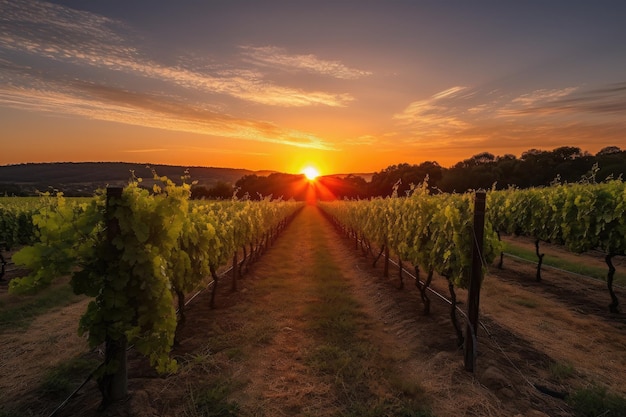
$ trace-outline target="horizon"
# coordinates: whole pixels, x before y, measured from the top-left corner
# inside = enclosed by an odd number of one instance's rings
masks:
[[[118,163],[151,166],[155,165],[172,167],[193,168],[200,168],[249,171],[255,174],[261,172],[265,172],[295,175],[308,176],[306,171],[312,167],[317,173],[316,177],[326,177],[340,175],[364,175],[368,176],[379,172],[392,166],[396,166],[401,164],[418,165],[425,162],[432,162],[436,163],[444,169],[450,169],[458,163],[462,162],[462,159],[448,166],[444,166],[437,161],[422,161],[418,163],[412,163],[405,161],[400,161],[387,166],[375,171],[368,171],[324,172],[320,171],[313,165],[304,166],[299,172],[288,172],[275,169],[252,169],[244,167],[217,166],[209,165],[192,165],[128,161],[61,161],[39,162],[23,162],[11,164],[0,164],[0,167],[34,164],[71,164],[92,163],[96,164],[101,163],[109,163],[114,164]],[[512,155],[517,159],[521,159],[522,155],[508,154],[493,154],[496,158],[508,155]],[[551,152],[559,148],[549,149],[540,149],[532,148],[523,152],[535,150],[549,152]],[[582,148],[579,148],[582,153],[586,153],[593,156],[596,154]],[[480,151],[472,157],[481,153],[492,153],[488,151]],[[626,149],[621,149],[622,152],[626,152]],[[616,145],[608,145],[610,147]],[[568,147],[568,145],[563,146]]]
[[[301,173],[310,165],[324,175],[377,172],[400,163],[418,164],[432,160],[447,168],[480,152],[517,156],[530,149],[550,150],[569,145],[594,154],[606,146],[626,147],[626,60],[621,43],[626,37],[626,2],[606,0],[595,4],[571,1],[504,3],[487,1],[473,4],[457,1],[442,3],[397,1],[389,3],[363,1],[298,3],[275,0],[261,4],[247,0],[213,3],[126,2],[65,0],[46,1],[0,0],[5,30],[0,36],[0,118],[4,128],[0,165],[65,162],[128,162],[149,160],[151,164]]]

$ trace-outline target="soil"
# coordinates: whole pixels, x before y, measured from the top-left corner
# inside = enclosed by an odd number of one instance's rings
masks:
[[[187,321],[178,347],[172,352],[180,364],[179,373],[160,377],[133,350],[129,354],[129,398],[99,413],[100,395],[94,382],[89,382],[58,416],[202,416],[194,407],[201,393],[198,388],[221,378],[231,383],[228,403],[239,405],[239,416],[340,416],[341,406],[327,379],[311,371],[302,357],[316,341],[301,318],[303,310],[315,300],[307,289],[311,281],[311,228],[321,228],[331,260],[338,265],[363,313],[362,336],[368,338],[402,382],[417,384],[435,416],[573,416],[573,410],[558,396],[592,384],[607,387],[610,391],[626,395],[626,321],[624,315],[608,313],[608,294],[602,283],[579,280],[566,273],[545,269],[543,283],[534,282],[535,265],[506,258],[502,271],[492,266],[484,280],[481,297],[481,317],[475,373],[468,373],[463,367],[463,352],[456,345],[456,337],[449,318],[449,305],[432,295],[431,315],[421,315],[422,305],[413,280],[405,276],[402,290],[397,269],[391,269],[389,278],[383,278],[382,261],[373,269],[372,259],[354,248],[354,242],[339,234],[314,206],[308,206],[240,282],[235,293],[227,282],[218,287],[215,310],[208,307],[209,291],[203,292],[187,306]],[[42,399],[35,382],[54,364],[80,354],[99,355],[86,349],[85,340],[76,336],[77,319],[86,306],[81,303],[48,313],[35,322],[27,331],[2,333],[0,405],[33,404],[30,415],[48,415],[58,404]],[[432,287],[447,296],[447,281],[436,276]],[[385,381],[374,381],[381,397],[392,395]],[[575,255],[581,261],[594,263],[599,256]],[[558,373],[558,365],[568,367],[572,372]],[[618,298],[625,299],[626,291],[617,289]],[[458,299],[464,301],[467,295],[459,289]],[[64,342],[55,346],[51,336]]]

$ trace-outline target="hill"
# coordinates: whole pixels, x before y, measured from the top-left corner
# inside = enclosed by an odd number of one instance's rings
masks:
[[[150,165],[135,163],[109,162],[83,162],[79,163],[34,163],[0,166],[0,195],[35,195],[39,192],[55,190],[63,191],[68,196],[91,196],[96,189],[111,186],[122,186],[127,183],[132,176],[143,178],[148,184],[153,177],[152,169],[160,176],[166,176],[178,183],[187,169],[192,180],[204,185],[211,186],[219,182],[233,184],[244,175],[254,174],[254,171],[243,169],[207,167],[190,167],[166,165]]]

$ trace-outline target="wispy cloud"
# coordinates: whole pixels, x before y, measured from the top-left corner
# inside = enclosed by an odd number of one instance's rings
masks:
[[[138,45],[140,40],[123,23],[91,13],[78,11],[63,6],[35,1],[22,1],[0,0],[4,30],[0,31],[0,49],[13,54],[26,54],[41,59],[48,59],[65,65],[70,64],[77,66],[73,71],[78,75],[83,73],[80,68],[89,67],[104,71],[113,71],[110,76],[119,78],[120,72],[130,76],[164,82],[171,85],[215,95],[226,95],[250,102],[273,106],[298,107],[317,105],[342,107],[354,99],[348,94],[317,91],[307,91],[303,89],[276,85],[265,79],[261,73],[253,71],[243,71],[235,68],[231,71],[215,71],[205,68],[201,71],[191,68],[184,61],[175,66],[163,65],[147,56]],[[342,70],[339,65],[334,71]]]
[[[626,82],[585,90],[577,86],[558,89],[542,89],[514,95],[495,90],[485,92],[463,87],[452,87],[426,98],[412,102],[401,112],[393,116],[397,129],[384,138],[386,145],[399,147],[436,148],[446,147],[459,149],[472,148],[492,149],[520,147],[555,147],[567,143],[573,146],[587,147],[589,143],[604,143],[608,145],[622,141],[626,130]]]
[[[46,80],[39,80],[31,74],[22,73],[13,77],[12,82],[4,82],[0,84],[0,103],[6,106],[40,112],[48,112],[70,114],[94,119],[169,130],[189,132],[270,143],[277,143],[296,147],[331,150],[333,146],[322,139],[306,133],[282,128],[270,122],[240,118],[208,109],[202,103],[192,103],[179,97],[144,93],[84,81],[62,82]]]
[[[241,49],[250,63],[261,64],[285,70],[299,70],[346,80],[355,79],[371,75],[372,72],[350,68],[338,61],[323,60],[312,54],[288,54],[285,49],[274,46],[255,47],[251,46],[242,46]]]
[[[466,99],[468,96],[466,87],[456,86],[441,92],[437,93],[426,99],[412,102],[400,113],[393,116],[394,120],[398,121],[401,125],[422,136],[437,136],[447,134],[452,134],[457,131],[467,128],[470,125],[459,117],[458,105],[454,104],[459,97]]]
[[[585,90],[573,87],[560,90],[540,90],[513,100],[512,106],[504,110],[505,114],[533,115],[564,114],[619,116],[623,117],[626,113],[626,81],[600,88]]]
[[[560,99],[569,95],[576,91],[577,87],[568,87],[570,88],[558,89],[542,89],[527,93],[513,99],[511,103],[520,105],[524,107],[532,107],[544,103]]]
[[[0,5],[3,12],[2,21],[4,27],[0,34],[0,46],[3,50],[18,53],[26,53],[36,57],[119,70],[127,66],[129,62],[140,59],[137,50],[125,42],[128,30],[119,22],[92,13],[78,11],[58,5],[36,1],[22,1],[0,0]]]

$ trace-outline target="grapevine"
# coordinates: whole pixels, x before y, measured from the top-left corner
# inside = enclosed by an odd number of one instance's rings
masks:
[[[419,266],[428,272],[428,278],[425,285],[417,284],[424,302],[424,310],[427,315],[430,304],[425,292],[434,272],[445,277],[448,281],[453,302],[451,316],[461,345],[463,338],[456,322],[456,311],[454,287],[467,288],[471,271],[472,223],[472,208],[473,194],[446,194],[430,195],[426,183],[414,188],[408,197],[379,198],[371,200],[326,202],[320,203],[321,207],[346,228],[361,235],[366,239],[380,246],[386,246],[402,259],[414,265],[419,272]],[[495,233],[489,226],[485,234],[483,258],[487,262],[491,262],[500,248],[500,244]]]
[[[127,185],[118,195],[101,193],[83,203],[71,204],[61,196],[52,199],[50,204],[33,215],[33,224],[37,227],[35,243],[20,250],[13,258],[16,263],[26,266],[31,272],[28,276],[10,281],[10,291],[15,293],[35,291],[50,284],[57,277],[70,274],[73,291],[93,298],[79,323],[79,333],[88,335],[90,346],[105,344],[105,362],[98,376],[104,407],[111,401],[124,397],[127,390],[125,362],[126,347],[131,344],[150,361],[151,365],[161,373],[175,372],[177,364],[169,355],[175,339],[177,326],[184,324],[184,311],[181,310],[181,322],[177,322],[175,295],[180,306],[184,305],[184,294],[196,287],[209,273],[216,278],[215,270],[228,261],[237,248],[263,236],[267,238],[282,219],[293,213],[301,204],[293,202],[261,202],[237,201],[193,204],[189,201],[190,187],[185,184],[177,186],[165,177],[157,178],[159,184],[151,190],[140,187],[140,180]]]
[[[612,257],[626,254],[626,184],[620,180],[612,180],[602,183],[589,183],[557,184],[550,187],[520,190],[516,189],[493,191],[488,194],[488,202],[494,208],[491,214],[494,227],[500,231],[511,234],[520,234],[532,237],[536,240],[537,255],[540,261],[542,257],[539,253],[539,241],[546,241],[561,245],[576,253],[580,253],[596,249],[603,252],[609,269],[607,276],[607,285],[611,298],[610,311],[617,314],[619,302],[613,290],[612,286],[615,269],[612,263]],[[541,262],[538,263],[537,280],[541,278],[540,274]]]

